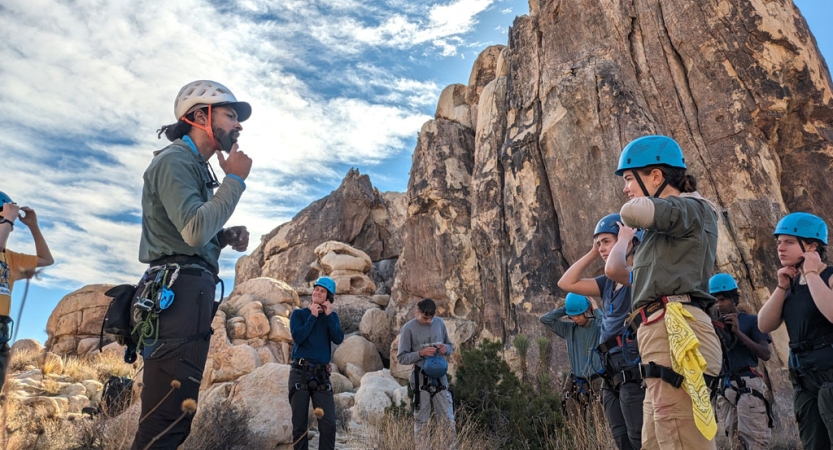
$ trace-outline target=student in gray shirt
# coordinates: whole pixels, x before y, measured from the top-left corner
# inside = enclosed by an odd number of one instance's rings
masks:
[[[436,304],[432,299],[424,299],[417,304],[416,318],[406,323],[401,330],[397,359],[400,364],[407,365],[414,364],[414,369],[410,377],[410,388],[413,393],[414,414],[415,418],[414,431],[415,442],[428,445],[428,439],[422,435],[424,425],[430,421],[432,410],[447,428],[447,433],[437,433],[449,443],[443,448],[453,448],[456,440],[456,430],[451,395],[448,389],[448,379],[444,373],[440,378],[431,378],[432,368],[437,362],[435,358],[439,356],[447,357],[454,351],[443,320],[435,316]]]

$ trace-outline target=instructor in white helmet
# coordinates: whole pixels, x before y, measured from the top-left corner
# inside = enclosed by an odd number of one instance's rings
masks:
[[[177,123],[162,127],[158,132],[160,138],[163,133],[172,143],[156,153],[143,176],[142,209],[142,233],[139,252],[139,260],[149,266],[137,288],[132,307],[133,337],[144,359],[144,368],[140,423],[132,449],[175,449],[189,436],[192,414],[187,414],[180,420],[185,399],[198,400],[199,388],[209,348],[212,319],[219,303],[214,302],[221,248],[230,246],[237,251],[246,251],[250,235],[244,226],[222,228],[233,212],[246,186],[245,182],[252,165],[251,159],[238,149],[237,140],[242,129],[241,123],[251,116],[251,105],[240,101],[224,86],[214,81],[200,80],[186,84],[176,97],[174,108]],[[215,154],[225,175],[220,183],[208,162]]]

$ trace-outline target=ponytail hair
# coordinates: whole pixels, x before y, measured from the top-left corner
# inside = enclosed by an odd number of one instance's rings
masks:
[[[665,179],[668,183],[668,185],[678,190],[682,193],[691,193],[696,191],[697,187],[697,182],[694,176],[686,174],[686,169],[682,168],[671,167],[666,165],[651,165],[637,170],[642,174],[646,175],[650,174],[653,169],[657,169],[661,171]]]
[[[165,125],[157,130],[157,135],[160,140],[163,133],[168,140],[172,142],[176,140],[181,138],[189,133],[192,127],[191,125],[183,120],[179,120],[179,121],[173,124]]]
[[[157,130],[157,135],[160,140],[163,133],[170,142],[180,139],[191,131],[192,125],[187,122],[181,117],[176,123],[162,126],[161,128]],[[193,121],[194,119],[194,114],[195,110],[185,116],[188,120]],[[207,111],[207,107],[201,108],[203,111]]]

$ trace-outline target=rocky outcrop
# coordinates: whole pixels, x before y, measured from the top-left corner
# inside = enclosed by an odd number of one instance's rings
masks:
[[[408,193],[408,214],[392,297],[400,325],[420,297],[437,299],[442,317],[470,319],[477,328],[472,337],[495,337],[504,340],[520,331],[533,336],[545,333],[536,317],[557,305],[564,294],[555,285],[564,270],[590,249],[593,226],[600,217],[618,210],[626,199],[621,192],[622,180],[614,175],[621,149],[632,139],[647,134],[669,134],[683,146],[690,174],[698,178],[700,192],[720,205],[722,216],[717,270],[732,272],[741,284],[742,304],[755,311],[769,295],[779,265],[770,239],[776,221],[788,211],[808,210],[833,223],[833,181],[827,175],[833,167],[833,92],[829,72],[802,17],[792,3],[730,1],[697,6],[675,0],[653,0],[631,4],[588,2],[530,2],[531,15],[518,17],[510,31],[508,48],[490,47],[477,60],[468,86],[453,85],[443,90],[434,120],[424,124],[416,147]],[[780,371],[785,365],[788,340],[782,330],[775,333],[776,358],[766,366],[779,369],[774,384],[787,385]]]
[[[261,243],[251,254],[240,258],[236,268],[236,281],[242,282],[255,277],[268,277],[284,281],[294,287],[303,287],[320,275],[319,271],[309,266],[316,260],[314,249],[326,241],[336,241],[345,243],[367,254],[373,262],[398,257],[403,244],[400,232],[405,212],[404,194],[395,193],[381,193],[372,186],[367,175],[361,175],[357,170],[351,169],[339,188],[326,197],[314,202],[295,216],[292,221],[280,226],[262,238]]]
[[[289,328],[289,318],[292,311],[300,305],[298,294],[284,282],[268,278],[262,277],[249,280],[235,286],[227,301],[222,303],[212,323],[213,333],[203,381],[203,388],[222,382],[233,381],[265,364],[272,363],[288,364],[291,359],[292,338]]]
[[[317,259],[310,266],[321,275],[332,277],[336,284],[336,294],[369,295],[375,294],[376,290],[375,284],[367,275],[372,267],[372,261],[366,253],[341,242],[329,241],[317,246],[314,251]]]
[[[48,338],[45,346],[48,351],[63,355],[82,355],[97,347],[104,315],[112,298],[104,295],[113,285],[90,285],[81,288],[62,298],[50,315],[46,327]],[[110,338],[106,342],[113,342]]]

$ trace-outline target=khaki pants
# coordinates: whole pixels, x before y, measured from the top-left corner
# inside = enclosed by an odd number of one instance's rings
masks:
[[[642,448],[646,450],[696,450],[717,449],[714,440],[707,440],[698,430],[694,421],[691,399],[685,389],[675,387],[658,378],[645,378],[646,392],[643,411]],[[651,362],[668,367],[672,367],[668,337],[663,309],[648,317],[648,322],[664,316],[652,323],[644,323],[639,327],[637,336],[642,363],[646,364]],[[694,306],[686,305],[683,307],[695,317],[695,321],[688,323],[700,342],[700,350],[707,363],[706,374],[713,376],[718,376],[722,363],[722,352],[720,342],[715,332],[710,318],[704,311]]]
[[[750,393],[744,393],[739,396],[737,391],[728,386],[722,395],[717,395],[716,404],[719,421],[719,425],[729,438],[733,449],[756,450],[763,450],[768,449],[771,436],[771,431],[768,425],[768,418],[766,405],[764,401]],[[766,393],[766,386],[762,378],[743,376],[742,380],[747,388],[754,389],[762,394]],[[737,387],[737,382],[732,381],[732,386]]]

